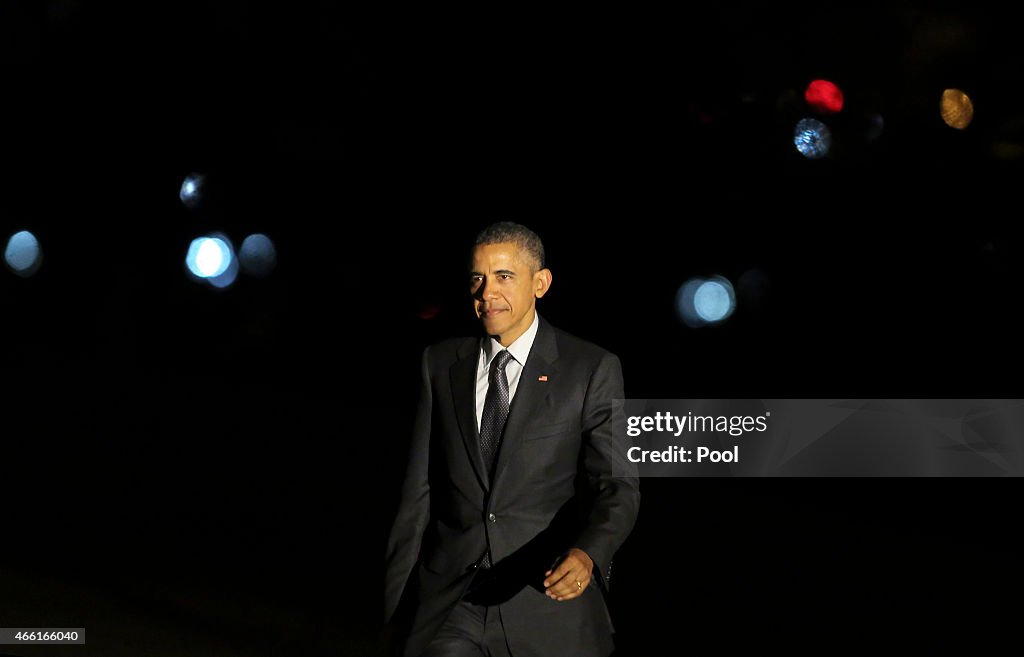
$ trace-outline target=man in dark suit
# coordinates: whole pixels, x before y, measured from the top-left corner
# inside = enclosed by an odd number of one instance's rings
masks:
[[[603,657],[613,652],[613,628],[604,599],[611,577],[612,558],[634,526],[639,504],[638,478],[612,443],[612,399],[624,397],[620,363],[615,355],[553,327],[537,315],[535,304],[549,290],[553,275],[544,265],[543,247],[538,235],[520,225],[504,221],[486,228],[476,239],[469,281],[474,307],[486,335],[442,342],[425,349],[422,362],[422,390],[399,508],[389,539],[386,570],[386,623],[406,626],[403,653],[406,657],[525,656]]]

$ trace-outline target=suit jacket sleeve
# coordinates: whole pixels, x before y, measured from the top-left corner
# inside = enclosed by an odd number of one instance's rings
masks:
[[[424,533],[429,522],[430,508],[430,491],[428,474],[432,402],[428,348],[423,351],[422,364],[422,381],[412,440],[410,446],[398,510],[388,541],[386,561],[385,594],[385,623],[391,620],[398,606],[414,568],[418,560]]]
[[[624,398],[622,374],[619,358],[607,352],[596,367],[587,388],[583,406],[583,427],[584,441],[581,456],[581,473],[591,501],[585,519],[583,528],[574,545],[585,551],[595,563],[595,573],[599,583],[607,589],[609,584],[612,558],[634,526],[640,502],[639,482],[634,465],[616,451],[613,437],[612,400]],[[617,476],[613,476],[613,462]]]

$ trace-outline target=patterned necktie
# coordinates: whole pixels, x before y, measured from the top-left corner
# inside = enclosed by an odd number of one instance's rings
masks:
[[[489,376],[489,383],[485,399],[480,428],[480,447],[488,477],[490,478],[504,427],[508,415],[510,401],[509,386],[505,368],[513,356],[506,350],[502,350],[491,361]]]
[[[509,386],[505,368],[513,356],[506,350],[502,350],[491,361],[488,386],[480,425],[480,448],[489,481],[492,477],[494,463],[509,410],[510,401]],[[490,568],[492,564],[489,549],[482,556],[481,564],[483,568]]]

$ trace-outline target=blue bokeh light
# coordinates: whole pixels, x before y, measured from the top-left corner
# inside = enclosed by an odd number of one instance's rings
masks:
[[[732,303],[728,289],[720,282],[716,280],[710,280],[702,283],[697,289],[694,296],[694,306],[696,314],[707,322],[715,322],[720,321],[729,315],[732,310]]]
[[[869,123],[866,135],[869,142],[872,142],[878,139],[883,133],[885,124],[883,116],[878,113],[874,113],[868,118]]]
[[[709,278],[693,278],[685,282],[680,288],[676,297],[676,309],[682,321],[692,328],[720,323],[729,317],[736,309],[736,297],[732,284],[724,277],[716,276]]]
[[[250,235],[242,242],[238,255],[242,271],[250,275],[261,278],[269,275],[276,265],[276,249],[272,241],[267,235],[258,233]]]
[[[5,248],[4,257],[7,266],[16,274],[23,277],[28,277],[32,275],[39,269],[42,259],[42,250],[36,237],[30,231],[19,231],[10,237]]]
[[[200,202],[202,198],[203,189],[205,185],[205,176],[194,173],[187,176],[182,183],[179,194],[179,198],[186,207],[195,208]]]
[[[808,159],[819,159],[827,155],[830,149],[832,136],[828,126],[815,118],[804,118],[797,123],[794,133],[794,144],[798,151]]]
[[[239,269],[239,260],[235,257],[231,257],[226,268],[217,275],[207,278],[206,281],[212,286],[219,289],[224,289],[232,285],[238,277]]]

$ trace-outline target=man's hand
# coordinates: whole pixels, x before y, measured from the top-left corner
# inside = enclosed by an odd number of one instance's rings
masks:
[[[578,548],[571,548],[554,569],[548,570],[545,574],[544,584],[547,596],[558,601],[570,600],[579,596],[590,584],[594,562],[584,551]]]

